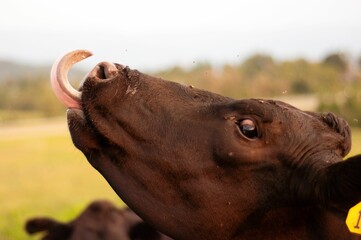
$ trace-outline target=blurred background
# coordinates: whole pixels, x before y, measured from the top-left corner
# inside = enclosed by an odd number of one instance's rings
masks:
[[[156,76],[237,98],[272,98],[285,101],[305,110],[335,112],[347,119],[353,128],[353,147],[351,155],[361,151],[361,0],[283,1],[279,0],[261,1],[192,1],[186,0],[179,2],[161,0],[145,1],[117,1],[113,0],[91,1],[2,0],[0,6],[0,239],[37,239],[33,237],[27,237],[23,230],[25,220],[33,216],[52,216],[64,222],[73,218],[93,199],[110,199],[119,206],[124,205],[103,179],[87,162],[81,153],[73,146],[66,126],[65,109],[55,97],[50,87],[49,76],[51,65],[58,57],[69,51],[77,49],[87,49],[93,52],[94,56],[77,65],[71,73],[72,84],[76,86],[85,74],[97,63],[103,61],[117,62]]]

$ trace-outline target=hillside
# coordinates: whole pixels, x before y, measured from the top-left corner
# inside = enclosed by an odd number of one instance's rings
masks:
[[[49,66],[37,66],[25,65],[7,61],[1,60],[0,61],[0,82],[11,79],[17,79],[25,77],[40,76],[44,76],[49,74],[50,68]]]
[[[22,64],[4,60],[0,60],[0,83],[3,83],[4,81],[15,80],[15,81],[25,79],[30,79],[35,80],[40,77],[43,78],[48,78],[50,73],[51,67],[50,65],[30,65]],[[85,72],[76,68],[74,68],[70,73],[73,79],[78,79],[79,77],[81,80],[83,75],[84,77]]]

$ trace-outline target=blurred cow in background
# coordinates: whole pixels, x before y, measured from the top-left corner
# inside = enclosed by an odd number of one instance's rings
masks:
[[[102,200],[93,202],[75,219],[67,223],[60,222],[51,218],[43,217],[39,217],[28,220],[25,226],[26,231],[30,234],[41,232],[44,233],[42,240],[169,240],[170,238],[160,233],[151,226],[144,222],[141,218],[128,208],[123,209],[119,209],[109,201]]]

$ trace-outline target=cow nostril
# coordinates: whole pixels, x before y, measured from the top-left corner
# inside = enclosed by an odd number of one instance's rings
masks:
[[[99,70],[97,72],[97,77],[100,79],[105,79],[107,78],[105,70],[105,67],[103,66],[99,66]]]
[[[101,62],[103,63],[100,63],[93,69],[89,75],[90,76],[92,76],[100,80],[105,80],[114,77],[118,71],[118,70],[114,64],[106,62]]]

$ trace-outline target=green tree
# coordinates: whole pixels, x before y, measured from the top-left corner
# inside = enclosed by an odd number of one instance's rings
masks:
[[[244,61],[241,66],[242,71],[245,75],[246,77],[251,78],[255,77],[259,73],[271,70],[274,66],[274,61],[272,57],[268,55],[264,54],[255,54],[249,58]]]
[[[345,73],[347,71],[348,67],[348,61],[346,56],[342,53],[332,53],[328,55],[323,59],[323,64],[327,65],[336,69],[341,73]]]

